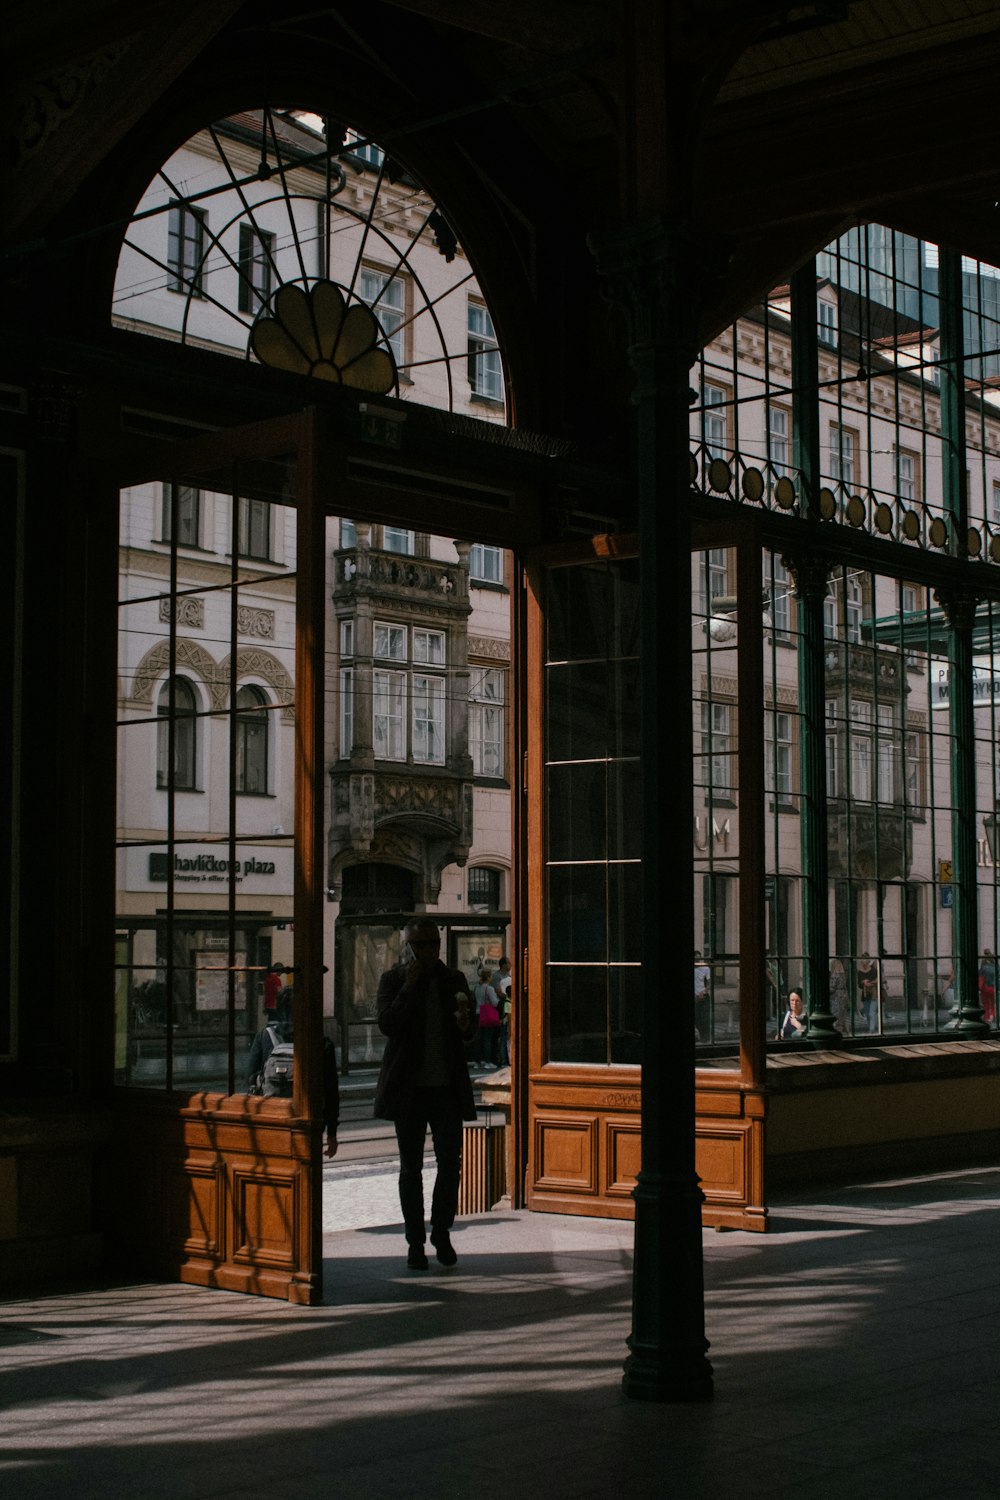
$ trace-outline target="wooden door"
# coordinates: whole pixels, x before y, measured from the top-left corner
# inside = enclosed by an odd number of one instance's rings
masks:
[[[114,1142],[104,1176],[114,1252],[131,1269],[199,1284],[314,1303],[321,1296],[321,1145],[322,1123],[324,518],[313,488],[312,420],[308,415],[185,442],[131,473],[121,499],[118,625],[118,773]],[[293,982],[279,998],[294,1022],[294,1092],[290,1098],[248,1095],[249,1044],[262,1025],[266,961],[280,949]]]
[[[528,686],[527,737],[530,1035],[528,1041],[528,1205],[533,1208],[607,1216],[629,1216],[640,1151],[639,828],[638,574],[634,539],[601,536],[584,543],[539,550],[528,559]]]

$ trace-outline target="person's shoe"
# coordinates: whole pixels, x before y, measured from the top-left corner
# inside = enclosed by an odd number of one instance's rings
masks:
[[[411,1270],[428,1270],[428,1259],[422,1244],[411,1244],[408,1249],[407,1260],[407,1267]]]
[[[445,1266],[454,1266],[457,1262],[458,1257],[453,1247],[447,1230],[432,1231],[430,1238],[435,1249],[437,1261]]]

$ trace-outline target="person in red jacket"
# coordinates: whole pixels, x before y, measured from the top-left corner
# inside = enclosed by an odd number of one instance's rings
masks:
[[[381,976],[377,994],[378,1025],[387,1038],[374,1103],[374,1116],[394,1121],[400,1160],[399,1192],[408,1249],[407,1264],[411,1270],[426,1270],[423,1162],[426,1134],[429,1125],[438,1168],[431,1204],[431,1242],[441,1265],[452,1266],[458,1261],[449,1236],[457,1210],[461,1160],[463,1121],[475,1119],[476,1109],[465,1054],[465,1040],[474,1029],[472,1000],[463,973],[448,969],[440,959],[440,934],[431,917],[419,917],[406,925],[401,963]]]
[[[275,1018],[279,997],[282,987],[282,977],[285,971],[283,963],[275,962],[265,976],[263,987],[263,1005],[265,1013],[265,1024]]]

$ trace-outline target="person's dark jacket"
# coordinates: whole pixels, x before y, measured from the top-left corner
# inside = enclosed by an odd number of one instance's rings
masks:
[[[382,975],[377,992],[377,1017],[380,1030],[388,1039],[383,1057],[374,1103],[374,1117],[393,1120],[405,1112],[413,1097],[415,1076],[423,1062],[425,1026],[425,1006],[430,1000],[430,979],[436,978],[439,1002],[449,1021],[445,1030],[451,1084],[459,1101],[464,1120],[476,1119],[476,1109],[465,1055],[465,1035],[460,1031],[455,1015],[459,993],[469,997],[470,1025],[474,1009],[464,974],[447,968],[440,959],[431,971],[408,984],[406,966],[400,965]]]
[[[324,1126],[329,1135],[336,1136],[339,1122],[339,1082],[334,1044],[324,1036],[323,1061]],[[263,1068],[275,1044],[273,1033],[282,1041],[294,1041],[291,1021],[270,1023],[254,1037],[250,1047],[247,1071],[247,1084],[249,1089]]]

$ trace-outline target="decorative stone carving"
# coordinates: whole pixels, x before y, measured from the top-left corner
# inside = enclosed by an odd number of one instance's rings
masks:
[[[230,657],[218,664],[200,643],[179,636],[176,642],[175,664],[177,670],[188,670],[205,684],[213,713],[224,713],[228,706],[230,679]],[[294,682],[284,665],[270,653],[258,648],[244,648],[237,651],[237,682],[250,677],[259,677],[271,687],[281,705],[281,718],[283,723],[294,723]],[[136,668],[130,700],[136,706],[151,708],[153,683],[170,669],[171,655],[169,641],[161,641],[146,654]]]
[[[294,681],[282,663],[268,651],[253,647],[237,649],[236,678],[237,682],[249,677],[259,677],[273,689],[277,698],[283,704],[281,711],[282,722],[294,723]],[[224,694],[228,693],[230,660],[227,656],[218,667],[218,675]]]
[[[194,596],[186,596],[173,599],[174,608],[171,612],[171,601],[169,596],[162,596],[159,601],[159,618],[161,622],[168,623],[172,617],[179,627],[200,629],[204,627],[204,599]]]
[[[474,637],[470,635],[468,639],[468,657],[473,658],[481,658],[507,664],[510,660],[510,649],[508,641],[486,637]]]
[[[400,599],[413,598],[426,602],[428,596],[433,596],[439,608],[442,603],[469,613],[467,570],[460,565],[359,548],[338,552],[335,596],[368,591]]]
[[[237,610],[237,629],[241,636],[273,640],[275,632],[275,611],[242,604]]]
[[[200,643],[179,637],[176,642],[175,663],[178,670],[187,669],[200,679],[208,689],[212,711],[217,712],[225,709],[226,687],[218,682],[218,664]],[[144,656],[137,667],[133,679],[131,702],[137,706],[151,708],[153,685],[158,678],[170,671],[171,661],[170,643],[162,640]]]
[[[132,43],[128,39],[103,48],[31,84],[16,110],[13,127],[14,161],[18,167],[42,150],[52,136],[127,53]]]

